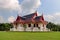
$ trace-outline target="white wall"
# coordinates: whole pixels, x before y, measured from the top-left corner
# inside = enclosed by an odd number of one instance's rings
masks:
[[[16,27],[17,26],[13,24],[13,28],[10,28],[10,31],[17,31]]]
[[[33,31],[41,31],[37,28],[39,27],[35,27],[34,26]]]
[[[40,23],[37,25],[41,28],[39,30],[38,27],[33,27],[35,25],[32,23],[31,22],[31,27],[28,27],[28,24],[26,24],[26,31],[43,31],[47,31],[46,25],[44,25],[44,28],[42,23]],[[16,29],[16,25],[12,25],[15,27],[9,30],[12,31],[12,30],[15,31],[24,31],[24,29],[23,24],[18,24]],[[33,30],[31,29],[33,28]]]
[[[22,24],[18,24],[17,27],[17,31],[24,31],[24,28]]]
[[[40,28],[40,31],[43,31],[43,24],[41,23],[38,24]]]
[[[44,25],[44,31],[47,31],[46,25]]]

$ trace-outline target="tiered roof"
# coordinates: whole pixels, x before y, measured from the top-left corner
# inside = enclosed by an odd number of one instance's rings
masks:
[[[39,16],[37,16],[37,12],[33,13],[28,15],[26,15],[22,17],[18,15],[16,21],[13,22],[16,23],[24,23],[22,24],[27,23],[38,23],[42,22],[43,24],[47,24],[47,23],[44,19],[43,15]]]

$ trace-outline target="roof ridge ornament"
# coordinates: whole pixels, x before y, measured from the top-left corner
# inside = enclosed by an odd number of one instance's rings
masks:
[[[37,10],[34,12],[37,13]]]
[[[37,9],[34,13],[36,14],[37,17]]]
[[[44,19],[43,14],[42,12],[42,16],[41,14],[43,21]]]

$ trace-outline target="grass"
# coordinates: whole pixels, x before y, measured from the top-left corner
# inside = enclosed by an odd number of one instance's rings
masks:
[[[0,32],[0,40],[60,40],[60,32]]]

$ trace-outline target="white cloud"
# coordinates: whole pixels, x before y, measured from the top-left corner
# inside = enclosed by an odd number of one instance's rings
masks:
[[[12,11],[14,13],[15,11],[12,10],[17,10],[19,14],[20,13],[20,15],[24,15],[35,12],[39,6],[41,5],[41,1],[40,0],[23,0],[23,2],[22,1],[20,5],[18,0],[0,0],[0,12],[1,14],[4,14],[4,13],[9,13],[9,14],[8,14],[9,16],[11,15],[9,15],[11,11],[11,14],[12,14]],[[7,19],[9,22],[11,22],[11,20],[13,20],[14,19],[14,17],[9,17],[9,18],[8,17],[6,18],[4,17],[5,19]],[[7,14],[2,16],[7,16]],[[7,18],[8,18],[8,19]],[[4,21],[5,21],[5,20]]]
[[[17,12],[19,10],[21,10],[21,5],[20,5],[18,0],[0,0],[0,13],[3,17],[0,17],[0,23],[3,22],[5,23],[8,22],[8,18],[11,14],[17,14],[14,12]],[[14,21],[13,20],[13,17],[10,17],[9,20],[10,18],[9,22],[10,22]],[[4,17],[4,19],[2,18]],[[20,11],[20,12],[21,12],[22,11]],[[4,15],[5,14],[7,15]],[[11,21],[11,20],[12,20],[12,21]]]
[[[60,17],[60,12],[58,12],[53,15],[59,17]]]
[[[19,9],[20,5],[19,6],[19,1],[17,0],[0,0],[0,8],[9,9],[14,9],[12,10]]]
[[[51,15],[47,15],[43,16],[46,18],[44,19],[50,22],[52,22],[56,24],[60,24],[60,12],[56,12],[58,13],[49,14]]]
[[[10,23],[15,21],[15,18],[12,16],[11,15],[8,19],[8,23],[9,21]]]
[[[0,9],[1,7],[0,11],[1,9],[6,10],[7,10],[7,9],[11,11],[11,9],[14,10],[18,10],[18,14],[19,12],[21,16],[22,15],[32,13],[35,11],[36,11],[37,8],[41,5],[41,1],[39,0],[23,0],[23,3],[22,1],[20,5],[18,0],[0,0]]]
[[[50,21],[54,19],[55,18],[51,15],[45,15],[44,18],[45,16],[45,20]]]
[[[0,17],[0,23],[3,23],[4,21],[4,19],[1,15]]]
[[[39,0],[25,0],[21,3],[22,9],[22,13],[24,13],[20,15],[25,15],[31,13],[32,13],[37,10],[37,8],[41,5],[41,1]]]

